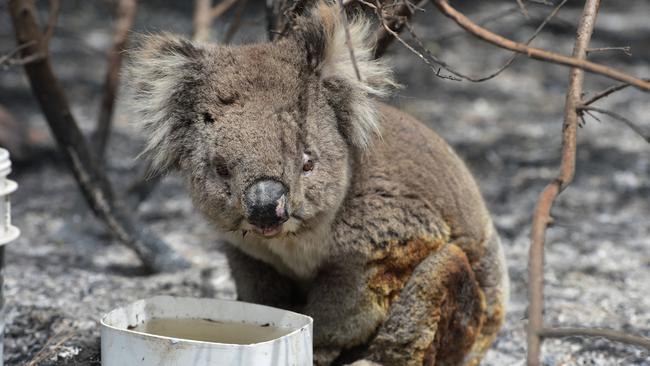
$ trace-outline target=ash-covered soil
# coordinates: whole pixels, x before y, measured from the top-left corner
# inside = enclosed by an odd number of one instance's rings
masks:
[[[110,238],[100,223],[88,212],[71,176],[47,138],[47,128],[19,67],[0,72],[0,102],[23,124],[29,126],[40,145],[32,162],[22,162],[13,175],[21,186],[13,198],[14,223],[22,229],[22,237],[7,247],[5,276],[6,302],[5,365],[99,365],[98,318],[113,307],[157,294],[234,297],[235,290],[215,232],[194,209],[177,176],[168,176],[137,213],[142,221],[195,264],[192,269],[179,273],[146,276],[132,252]],[[524,365],[526,313],[527,303],[527,257],[532,209],[543,186],[556,175],[560,154],[562,116],[568,69],[521,58],[499,77],[481,84],[441,80],[414,55],[395,43],[388,54],[403,88],[389,101],[425,121],[454,146],[473,171],[489,205],[506,250],[512,287],[507,323],[485,360],[484,365]],[[576,181],[562,194],[553,211],[556,225],[548,231],[546,258],[546,322],[550,325],[607,327],[650,337],[650,180],[650,145],[623,125],[604,116],[599,123],[590,117],[579,131]],[[105,66],[105,52],[111,41],[110,2],[65,1],[52,47],[54,65],[84,132],[91,132],[96,118]],[[650,3],[643,0],[628,0],[624,2],[604,2],[591,46],[632,46],[632,58],[613,51],[593,55],[593,59],[647,78],[650,74]],[[458,68],[474,75],[490,74],[509,56],[466,35],[448,37],[459,29],[429,6],[424,14],[417,15],[417,29],[433,52]],[[543,357],[544,365],[650,365],[649,351],[596,339],[571,338],[545,342]],[[118,108],[106,167],[118,193],[140,174],[144,162],[134,160],[144,140],[132,124],[130,112]],[[143,1],[137,17],[137,31],[169,31],[189,34],[191,6],[180,2]],[[537,46],[570,54],[581,3],[573,1],[535,42]],[[630,88],[605,99],[598,105],[624,115],[650,133],[650,95]],[[490,28],[517,40],[526,40],[549,8],[531,4],[531,21],[516,12],[489,24]],[[257,3],[252,3],[236,42],[251,42],[262,38],[263,16]],[[465,2],[463,7],[475,20],[513,5],[515,1]],[[0,49],[3,53],[15,47],[8,17],[4,8],[0,16]],[[585,89],[591,93],[613,84],[602,77],[588,76]],[[214,27],[214,37],[222,36],[230,18],[226,17]]]

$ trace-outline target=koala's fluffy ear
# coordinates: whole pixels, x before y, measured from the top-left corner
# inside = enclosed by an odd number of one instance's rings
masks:
[[[363,17],[353,17],[348,21],[351,41],[356,63],[361,79],[357,77],[346,40],[343,15],[335,3],[321,1],[307,14],[296,19],[293,36],[306,51],[308,66],[318,72],[322,80],[339,92],[345,94],[336,97],[337,108],[343,107],[342,131],[354,146],[364,149],[369,146],[375,134],[379,134],[379,113],[373,97],[386,96],[391,88],[398,86],[393,79],[391,69],[380,61],[373,58],[374,41],[370,23]]]
[[[130,52],[131,60],[125,71],[125,78],[130,87],[131,94],[128,102],[138,115],[137,123],[141,125],[147,135],[146,147],[141,154],[149,157],[151,161],[151,169],[155,172],[165,171],[176,166],[185,144],[181,143],[188,135],[188,118],[192,118],[193,88],[201,77],[200,68],[201,62],[204,57],[204,50],[201,46],[176,36],[168,34],[141,36],[138,48]]]

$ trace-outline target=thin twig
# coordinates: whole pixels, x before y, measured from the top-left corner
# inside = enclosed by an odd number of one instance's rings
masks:
[[[516,0],[518,6],[523,16],[528,19],[530,18],[530,16],[524,3],[523,0]]]
[[[349,25],[346,12],[342,0],[337,0],[340,12],[340,16],[343,23],[346,40],[346,43],[355,73],[358,80],[362,82],[361,76],[355,56],[354,49],[351,39]]]
[[[282,38],[289,34],[294,24],[294,21],[297,15],[304,14],[308,9],[313,8],[318,0],[291,0],[291,6],[288,5],[289,0],[267,0],[267,29],[269,36],[269,40],[277,40]]]
[[[213,7],[210,12],[210,15],[212,19],[213,20],[219,17],[229,10],[233,5],[237,3],[238,0],[223,0],[223,1]]]
[[[583,103],[583,105],[590,105],[601,99],[606,97],[616,92],[625,89],[631,85],[627,83],[620,83],[607,88],[607,89],[597,93],[592,97],[588,100]],[[643,80],[650,82],[650,78],[644,78]]]
[[[147,168],[139,177],[129,184],[127,191],[127,202],[134,211],[153,193],[164,177],[162,174],[158,174],[152,175],[151,169]]]
[[[515,5],[498,11],[493,14],[488,15],[475,22],[479,25],[485,26],[490,24],[495,21],[500,20],[507,16],[518,12],[519,10],[518,6]],[[468,33],[463,29],[455,30],[450,32],[444,33],[436,37],[431,40],[432,42],[439,43],[461,35],[465,35]]]
[[[56,351],[66,342],[75,335],[69,331],[64,331],[57,334],[48,340],[45,344],[36,354],[30,361],[25,364],[25,366],[36,366],[41,365],[45,361],[56,354]],[[61,338],[55,342],[57,343],[52,344],[57,338]]]
[[[581,110],[586,114],[588,115],[595,120],[600,123],[603,121],[599,118],[593,113],[588,110],[583,110],[585,109]],[[583,121],[584,123],[584,120]]]
[[[584,77],[584,71],[578,67],[572,67],[570,73],[565,105],[564,120],[562,131],[562,147],[560,171],[555,179],[547,185],[540,195],[534,212],[531,231],[531,243],[529,253],[529,302],[527,338],[527,366],[536,366],[540,365],[541,341],[539,332],[543,327],[543,279],[544,249],[546,230],[551,221],[550,212],[556,198],[573,180],[575,172],[576,150],[576,139],[579,122],[579,114],[577,108],[581,103],[582,92]],[[579,23],[573,54],[573,58],[579,63],[586,58],[586,53],[593,31],[601,0],[587,0]],[[437,0],[438,4],[445,0]]]
[[[574,337],[578,336],[583,337],[601,337],[612,341],[639,346],[650,350],[650,338],[632,335],[617,331],[608,329],[590,328],[542,328],[538,333],[541,338],[551,338]]]
[[[546,61],[553,63],[579,68],[589,72],[602,75],[620,81],[626,82],[644,91],[650,91],[650,82],[645,81],[628,74],[606,66],[588,61],[584,59],[580,59],[559,54],[545,50],[528,46],[503,37],[477,25],[464,15],[451,6],[447,0],[434,0],[435,4],[442,13],[454,21],[460,26],[478,38],[502,48],[524,54],[531,58]]]
[[[196,0],[195,5],[193,23],[194,30],[192,40],[203,42],[208,41],[210,37],[210,29],[214,20],[229,10],[239,0],[224,0],[215,6],[211,6],[212,0]]]
[[[459,78],[444,76],[442,78],[453,80],[458,80],[462,79],[473,82],[483,82],[491,79],[497,76],[507,69],[515,60],[520,54],[514,53],[504,64],[494,72],[486,76],[480,77],[474,77],[460,72],[444,61],[432,54],[415,33],[410,23],[404,21],[403,25],[409,32],[413,40],[421,50],[425,53],[427,57],[417,51],[396,35],[385,30],[384,31],[388,33],[393,37],[396,38],[410,50],[425,61],[429,66],[436,70],[436,75],[440,77],[440,68],[442,68]],[[568,0],[564,0],[554,8],[554,9],[537,28],[536,30],[526,42],[526,45],[530,44],[540,33],[544,28],[556,15],[562,7]],[[440,67],[433,66],[429,60],[440,66]],[[383,18],[379,20],[384,24]]]
[[[645,140],[650,143],[650,135],[644,131],[633,122],[617,113],[607,110],[599,108],[589,106],[585,105],[578,106],[578,111],[590,111],[595,112],[606,115],[615,119],[623,123],[640,136]]]
[[[362,0],[359,0],[360,3],[370,7],[376,11],[380,7],[382,11],[380,11],[378,16],[382,22],[387,24],[383,27],[380,27],[375,36],[376,42],[374,52],[374,57],[379,58],[384,54],[388,47],[396,37],[394,35],[400,33],[405,25],[414,14],[416,10],[421,10],[430,0],[420,0],[417,5],[413,5],[407,0],[402,0],[390,13],[390,15],[385,15],[383,11],[386,7],[386,5],[374,5]],[[385,29],[386,25],[392,32]]]
[[[16,55],[22,50],[26,48],[35,44],[35,43],[36,42],[33,41],[20,45],[16,47],[8,53],[0,58],[0,65],[4,64],[6,62],[11,59]]]
[[[624,53],[624,54],[628,56],[632,56],[632,50],[630,46],[624,46],[622,47],[607,47],[591,48],[587,50],[587,54],[593,53],[593,52],[614,51],[620,51]]]
[[[278,23],[277,18],[277,14],[280,10],[277,10],[279,0],[264,0],[267,37],[269,41],[275,40],[278,32],[280,32],[277,28]]]
[[[424,45],[418,38],[409,24],[405,24],[408,30],[414,40],[420,48],[424,50],[431,59],[446,70],[458,77],[465,80],[478,83],[486,81],[496,77],[512,65],[512,64],[520,54],[516,53],[510,56],[508,60],[494,72],[486,76],[480,77],[474,77],[464,74],[452,67],[450,65],[434,56]],[[541,32],[548,23],[553,19],[568,0],[561,1],[537,28],[525,43],[525,45],[529,45]]]
[[[40,53],[21,58],[20,57],[16,58],[15,56],[21,52],[25,48],[35,45],[34,41],[24,44],[20,45],[5,55],[0,57],[0,67],[5,68],[16,65],[22,65],[42,59],[43,55]]]
[[[459,81],[462,80],[452,76],[444,75],[440,74],[441,68],[435,65],[425,56],[414,48],[404,40],[400,37],[398,33],[390,28],[384,19],[381,14],[381,5],[378,0],[376,0],[376,4],[375,11],[379,19],[379,21],[386,32],[396,39],[403,45],[417,56],[423,60],[431,69],[435,71],[435,75],[440,78],[455,81]],[[405,23],[406,26],[409,27],[409,23]]]
[[[230,43],[232,39],[237,32],[240,28],[242,23],[242,18],[243,14],[246,9],[249,0],[241,0],[236,10],[232,21],[231,21],[224,37],[224,43]]]
[[[119,81],[119,74],[122,61],[123,51],[127,44],[129,31],[133,24],[135,17],[137,5],[137,0],[120,0],[117,9],[117,18],[113,40],[113,44],[109,52],[108,61],[108,68],[104,80],[102,96],[96,128],[92,136],[94,151],[100,163],[103,159],[110,135],[111,126]]]
[[[54,32],[58,19],[60,8],[60,0],[49,0],[49,14],[48,21],[46,29],[44,36],[44,42],[46,46],[49,46],[50,41],[53,36]]]

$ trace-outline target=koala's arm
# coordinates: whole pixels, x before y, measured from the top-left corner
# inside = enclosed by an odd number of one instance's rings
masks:
[[[246,254],[232,245],[226,244],[224,248],[235,284],[236,284],[238,300],[255,303],[287,309],[295,309],[296,303],[300,301],[298,289],[292,280],[287,277],[280,274],[269,265]]]
[[[372,294],[367,288],[364,270],[355,266],[346,266],[344,259],[341,263],[332,265],[318,275],[307,296],[307,305],[300,311],[314,318],[314,327],[315,365],[328,365],[337,358],[343,349],[362,344],[368,339],[381,323],[385,316],[385,312],[377,306]]]

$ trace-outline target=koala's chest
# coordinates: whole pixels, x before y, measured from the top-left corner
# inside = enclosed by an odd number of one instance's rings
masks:
[[[290,277],[301,280],[309,280],[314,278],[317,274],[323,263],[328,257],[330,253],[331,243],[331,235],[328,230],[322,229],[300,235],[269,239],[265,239],[252,237],[240,238],[233,238],[232,242],[248,255],[263,261],[275,268],[279,272]]]

